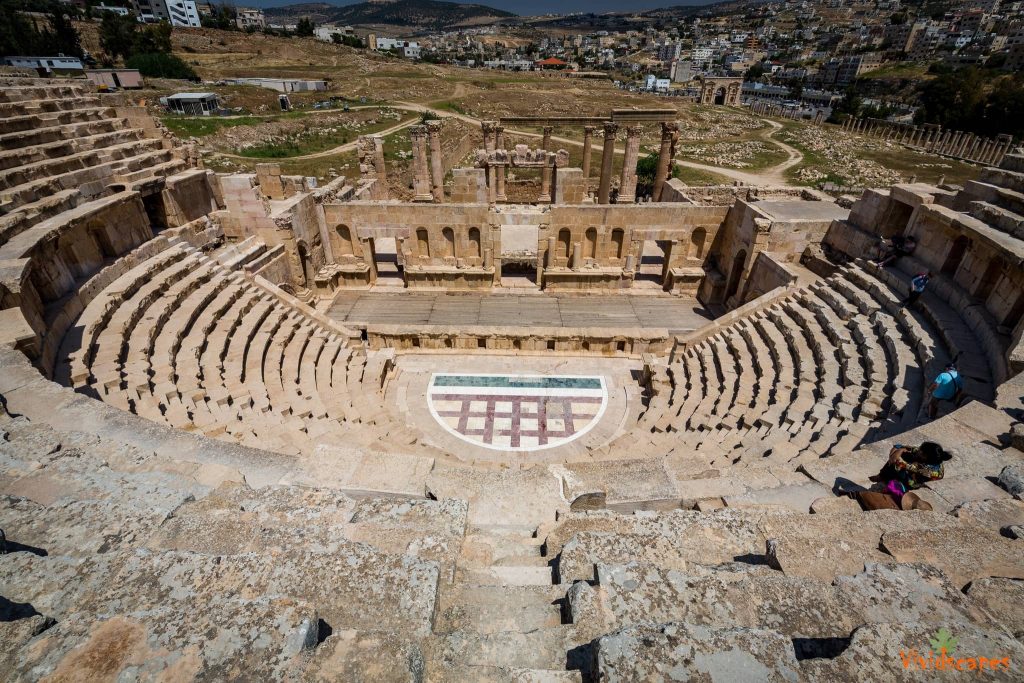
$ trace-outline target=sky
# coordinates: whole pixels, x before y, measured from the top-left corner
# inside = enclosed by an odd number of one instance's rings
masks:
[[[668,6],[709,4],[712,0],[489,0],[454,0],[469,3],[481,4],[519,14],[528,15],[555,13],[623,11],[649,9]],[[256,2],[249,1],[244,4],[266,7],[296,4],[304,0],[260,0]],[[338,6],[354,4],[363,0],[308,0],[312,1],[325,1]]]

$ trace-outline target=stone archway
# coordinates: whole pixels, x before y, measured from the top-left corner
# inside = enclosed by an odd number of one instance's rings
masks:
[[[700,103],[707,105],[739,106],[743,80],[742,77],[705,77],[698,78],[701,84]]]

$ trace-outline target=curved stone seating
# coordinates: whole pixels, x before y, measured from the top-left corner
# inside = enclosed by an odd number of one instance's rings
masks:
[[[221,263],[242,264],[239,254],[254,252],[255,245],[232,246],[208,256],[189,244],[179,242],[129,268],[112,269],[120,273],[91,300],[64,341],[54,377],[122,409],[189,431],[294,455],[312,451],[319,442],[333,442],[367,447],[380,442],[431,451],[402,421],[392,417],[379,396],[387,356],[376,356],[370,367],[365,354],[352,354],[343,335],[253,284]]]
[[[669,382],[670,389],[657,389],[638,425],[646,447],[662,454],[693,452],[710,466],[789,463],[792,467],[806,460],[849,451],[857,445],[913,428],[920,417],[926,383],[957,350],[978,344],[963,321],[903,308],[899,293],[876,277],[878,270],[866,265],[849,265],[832,277],[794,292],[684,350],[665,371],[657,371],[651,386]],[[971,367],[968,391],[978,400],[990,399],[984,387],[993,381],[982,369]],[[630,432],[611,445],[606,454],[623,457],[638,435]]]

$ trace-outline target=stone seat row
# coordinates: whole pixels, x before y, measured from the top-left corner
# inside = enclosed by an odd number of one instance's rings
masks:
[[[0,213],[10,213],[26,205],[37,203],[58,192],[98,183],[97,191],[102,192],[106,185],[117,181],[118,177],[143,172],[147,175],[172,175],[187,168],[187,163],[177,158],[171,150],[164,149],[150,141],[140,142],[119,150],[119,158],[100,160],[91,165],[63,170],[53,175],[41,175],[18,185],[0,191]]]
[[[116,114],[113,108],[101,106],[94,106],[85,108],[12,116],[0,119],[0,134],[10,134],[55,126],[114,118]]]
[[[71,98],[82,97],[91,89],[82,84],[69,81],[51,81],[47,79],[37,79],[18,78],[5,80],[3,87],[0,91],[0,103],[12,103],[39,100],[59,101],[64,98]]]
[[[65,156],[49,157],[5,170],[0,172],[0,196],[8,194],[12,189],[39,179],[92,167],[163,149],[163,141],[158,139],[133,139],[130,133],[126,142],[118,142],[114,139],[114,144],[92,148],[87,147],[82,151],[77,151]]]
[[[6,102],[0,102],[0,117],[8,117],[56,112],[93,107],[99,105],[99,98],[94,95],[82,96],[69,95],[58,99],[50,98],[28,99]]]
[[[376,441],[407,446],[418,442],[417,434],[388,414],[379,395],[380,380],[366,384],[371,376],[382,376],[373,366],[387,360],[375,357],[368,368],[366,355],[348,348],[347,338],[205,255],[190,245],[177,243],[143,261],[112,282],[83,310],[73,333],[67,334],[54,377],[123,409],[183,429],[292,454],[311,452],[317,442],[333,440],[367,447]],[[257,256],[261,249],[247,249],[221,259],[241,266],[238,255]]]
[[[130,141],[142,139],[144,135],[140,129],[120,129],[76,136],[72,138],[65,137],[56,140],[35,145],[0,151],[0,172],[39,162],[71,156],[76,153],[100,150]]]
[[[803,459],[847,452],[860,443],[907,430],[919,419],[926,380],[938,372],[950,356],[945,346],[965,327],[963,322],[904,308],[899,294],[862,266],[850,266],[828,280],[813,285],[783,299],[686,350],[665,371],[667,377],[640,421],[642,437],[656,454],[698,450],[710,458],[708,465],[747,463],[798,463]],[[991,379],[983,369],[969,375],[967,390],[974,398],[989,400]],[[615,442],[601,456],[612,457],[624,454]],[[958,337],[961,349],[969,341]]]
[[[103,118],[94,120],[36,127],[29,130],[13,132],[0,135],[0,149],[11,151],[57,142],[81,136],[115,132],[123,127],[123,120],[116,118]]]

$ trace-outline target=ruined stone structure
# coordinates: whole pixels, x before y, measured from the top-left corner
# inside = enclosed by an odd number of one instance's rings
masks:
[[[659,202],[606,204],[583,200],[583,170],[557,165],[557,151],[485,147],[483,167],[455,170],[451,202],[437,201],[430,125],[416,131],[420,203],[373,199],[373,185],[385,172],[366,142],[358,187],[340,177],[324,188],[263,165],[256,174],[219,175],[191,166],[191,156],[144,119],[72,82],[9,78],[0,92],[0,333],[0,613],[0,659],[5,679],[468,681],[765,680],[808,681],[915,680],[898,653],[928,651],[940,628],[956,637],[955,657],[998,660],[992,680],[1020,680],[1024,616],[1024,153],[1013,152],[961,189],[912,184],[869,190],[847,210],[817,194],[770,188],[690,188],[668,180]],[[554,299],[541,291],[498,298],[505,312],[520,297],[529,303],[496,325],[343,324],[310,303],[358,281],[398,305],[426,289],[497,289],[504,260],[536,263],[539,289],[591,291],[573,300],[586,314],[554,327],[536,323]],[[916,491],[929,509],[864,511],[842,492],[868,487],[894,442],[916,444],[936,439],[951,453],[943,478]],[[635,327],[586,325],[622,298],[645,277],[673,292],[634,297],[645,310],[699,296],[714,316],[683,332],[673,322]],[[496,203],[501,153],[552,170],[551,203],[517,207]],[[969,399],[922,421],[928,383],[956,357]],[[919,249],[889,268],[871,262],[881,237],[915,234]],[[911,275],[927,268],[935,277],[916,305],[904,305]],[[461,314],[482,298],[444,295],[431,305]]]
[[[893,141],[918,150],[992,166],[999,166],[1005,155],[1009,153],[1014,145],[1013,136],[1003,134],[990,138],[959,131],[943,130],[941,126],[934,124],[912,125],[871,118],[850,118],[842,123],[842,129],[849,132],[867,135]]]
[[[699,81],[701,90],[699,100],[701,104],[711,105],[740,106],[740,100],[743,81],[742,77],[718,77],[702,76],[697,79]]]

